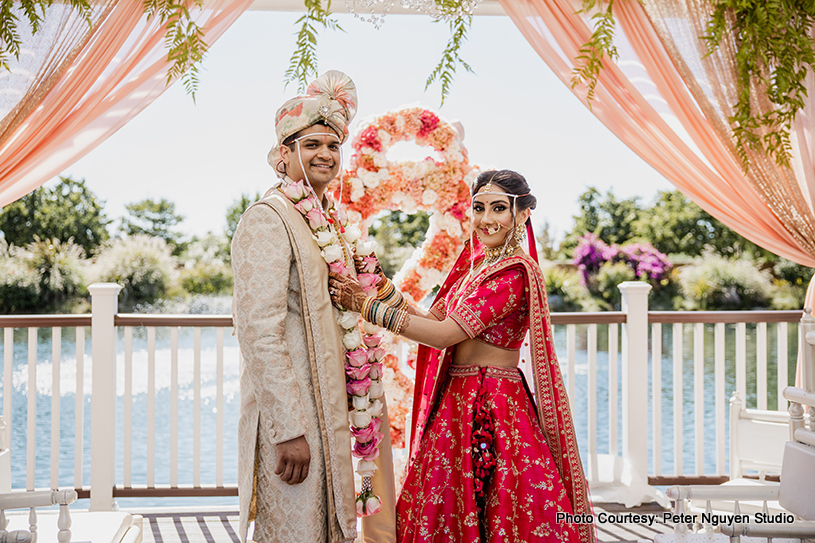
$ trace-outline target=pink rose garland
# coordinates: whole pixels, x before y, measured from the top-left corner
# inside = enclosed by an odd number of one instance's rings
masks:
[[[373,492],[371,478],[378,467],[372,462],[379,456],[379,446],[384,436],[380,431],[384,391],[381,381],[382,373],[381,361],[385,354],[384,349],[380,348],[381,335],[364,334],[359,331],[359,315],[338,307],[339,312],[338,323],[343,332],[341,338],[346,351],[346,391],[354,408],[349,413],[350,429],[355,441],[351,453],[359,459],[357,470],[363,480],[362,490],[357,496],[357,515],[364,516],[373,515],[381,509],[381,501]],[[351,272],[346,263],[343,240],[351,254],[356,252],[361,230],[355,225],[351,225],[347,215],[335,205],[332,196],[327,192],[329,209],[325,212],[310,187],[298,180],[283,187],[282,191],[304,218],[312,231],[314,240],[322,250],[321,254],[332,272],[347,276]],[[369,291],[376,290],[376,283],[381,279],[376,274],[360,274],[359,281]]]

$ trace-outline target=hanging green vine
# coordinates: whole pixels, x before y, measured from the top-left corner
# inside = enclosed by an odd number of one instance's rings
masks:
[[[202,0],[144,0],[143,9],[149,20],[155,17],[166,27],[165,44],[168,51],[168,59],[172,64],[167,75],[168,85],[174,78],[181,77],[183,85],[194,101],[199,82],[198,77],[200,64],[207,50],[207,45],[203,39],[203,30],[194,22],[189,8],[202,6]],[[46,9],[53,4],[55,0],[0,0],[0,68],[9,70],[8,61],[11,55],[18,59],[22,43],[19,24],[25,24],[30,27],[30,33],[35,34],[40,30],[46,14]],[[90,0],[66,0],[66,3],[90,24],[92,9]],[[15,13],[15,7],[25,17],[23,23]]]
[[[614,0],[608,0],[607,7],[603,7],[602,0],[583,0],[580,12],[588,14],[597,6],[597,11],[590,17],[594,24],[594,30],[589,40],[580,48],[572,74],[572,89],[582,83],[587,86],[587,100],[590,106],[595,96],[595,90],[598,78],[603,66],[602,61],[603,57],[607,56],[613,61],[617,61],[618,55],[614,42],[615,21],[612,12]]]
[[[22,24],[30,25],[30,33],[35,34],[39,31],[44,20],[46,8],[53,4],[53,0],[25,0],[16,2],[12,0],[1,0],[0,5],[0,68],[9,70],[8,61],[11,54],[15,59],[19,59],[20,49],[22,43],[19,29],[20,20],[14,12],[15,4],[17,9],[22,12],[25,20]],[[68,0],[67,3],[90,23],[91,6],[89,0]]]
[[[749,167],[748,149],[771,155],[779,165],[788,165],[791,157],[791,127],[807,96],[806,77],[815,67],[815,43],[810,36],[815,20],[815,3],[811,0],[712,0],[713,12],[702,37],[707,43],[709,54],[714,53],[723,43],[735,43],[738,92],[738,101],[732,105],[734,114],[727,119],[733,131],[737,153],[745,170]],[[584,0],[581,9],[582,13],[596,12],[590,17],[594,22],[594,30],[590,39],[581,47],[573,74],[572,87],[582,83],[587,86],[589,102],[593,97],[604,54],[613,60],[617,60],[617,52],[613,42],[615,25],[612,9],[614,0],[608,0],[604,8],[602,0]],[[774,106],[770,112],[756,113],[754,107],[756,98],[752,89],[759,89]]]
[[[166,24],[165,45],[168,50],[168,61],[173,62],[167,74],[167,84],[171,83],[173,79],[180,77],[187,92],[195,102],[195,94],[198,88],[200,64],[204,57],[208,47],[203,38],[203,31],[194,21],[189,10],[193,7],[201,8],[204,0],[144,0],[143,7],[148,20],[157,17],[160,24]]]
[[[428,78],[425,85],[425,91],[437,80],[441,83],[441,106],[449,95],[451,86],[459,63],[467,72],[474,73],[470,65],[460,57],[460,49],[466,41],[466,35],[472,24],[472,16],[460,16],[449,20],[451,34],[441,59]]]
[[[747,148],[763,152],[773,157],[779,165],[788,165],[791,155],[790,130],[797,114],[802,108],[807,95],[806,78],[815,65],[815,44],[810,36],[815,16],[815,3],[810,0],[718,0],[703,37],[712,53],[728,40],[736,45],[736,67],[739,90],[737,103],[733,105],[734,115],[728,118],[734,133],[737,151],[746,170],[749,164]],[[751,101],[754,81],[775,107],[768,112],[755,115]]]
[[[301,27],[297,34],[295,50],[292,55],[284,79],[286,84],[296,82],[300,93],[304,92],[310,80],[318,75],[317,41],[320,27],[333,30],[343,30],[332,15],[330,0],[324,9],[320,0],[305,0],[306,13],[295,22]],[[429,88],[437,79],[441,84],[441,105],[449,95],[454,76],[459,64],[467,71],[473,73],[472,67],[460,57],[460,51],[466,40],[466,35],[472,24],[472,16],[464,5],[469,0],[435,0],[437,13],[435,21],[447,20],[450,27],[450,38],[442,54],[442,58],[431,73],[426,82],[425,89]]]
[[[290,59],[289,67],[285,74],[284,83],[296,82],[298,86],[298,92],[303,93],[306,89],[310,79],[318,75],[317,42],[319,25],[326,29],[345,31],[339,25],[337,20],[332,16],[330,0],[328,0],[326,7],[322,7],[321,0],[305,0],[306,13],[295,22],[301,26],[297,35],[296,48]]]

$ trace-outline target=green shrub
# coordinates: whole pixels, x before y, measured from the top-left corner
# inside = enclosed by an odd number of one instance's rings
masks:
[[[601,297],[609,306],[615,310],[619,310],[621,303],[621,292],[618,287],[620,283],[627,281],[632,281],[636,280],[636,273],[629,265],[623,262],[609,262],[602,263],[590,290],[595,294]]]
[[[123,287],[119,297],[119,307],[129,310],[139,303],[152,301],[166,295],[176,276],[176,260],[171,254],[171,249],[163,239],[140,234],[117,239],[107,245],[99,253],[94,264],[95,281],[112,282],[119,283]]]
[[[231,267],[229,263],[229,254],[226,248],[226,236],[210,234],[202,238],[197,238],[190,242],[181,258],[185,263],[180,275],[181,286],[188,294],[210,294],[229,293],[233,285],[233,277]]]
[[[30,269],[35,271],[39,279],[41,301],[46,308],[55,308],[70,299],[86,295],[84,249],[75,243],[72,238],[64,242],[56,238],[42,240],[35,234],[33,242],[27,245],[22,255]]]
[[[184,290],[192,294],[215,294],[229,292],[233,285],[233,275],[230,267],[223,262],[215,261],[213,262],[198,262],[191,266],[185,268],[181,271],[180,278],[181,285]]]
[[[771,278],[769,273],[758,269],[753,261],[745,259],[729,260],[717,255],[707,254],[680,270],[679,275],[680,288],[685,298],[684,303],[686,309],[701,310],[724,309],[743,309],[764,308],[770,306]]]
[[[580,283],[580,278],[578,272],[559,266],[551,266],[544,270],[544,275],[547,294],[551,311],[557,311],[561,312],[570,311],[578,311],[582,309],[581,300],[588,296],[588,291]]]
[[[40,311],[40,284],[38,274],[28,266],[26,259],[18,254],[22,251],[12,246],[11,249],[4,239],[0,239],[0,313],[6,314],[13,313],[28,313]]]

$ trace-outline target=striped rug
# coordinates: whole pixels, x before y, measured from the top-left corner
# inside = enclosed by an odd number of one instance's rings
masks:
[[[143,543],[239,543],[238,532],[239,520],[237,511],[232,512],[192,512],[176,513],[168,512],[143,514]],[[597,522],[597,533],[599,542],[630,542],[635,543],[640,540],[653,540],[657,534],[673,532],[673,526],[662,521],[662,508],[655,504],[628,509],[618,504],[604,503],[606,504],[594,504],[594,516],[599,519],[601,514],[605,514],[606,522]],[[652,524],[640,520],[654,516]]]

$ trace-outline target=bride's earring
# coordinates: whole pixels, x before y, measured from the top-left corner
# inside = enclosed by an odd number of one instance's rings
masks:
[[[517,244],[521,244],[526,228],[525,224],[521,224],[517,226],[516,226],[514,230],[514,238]]]

